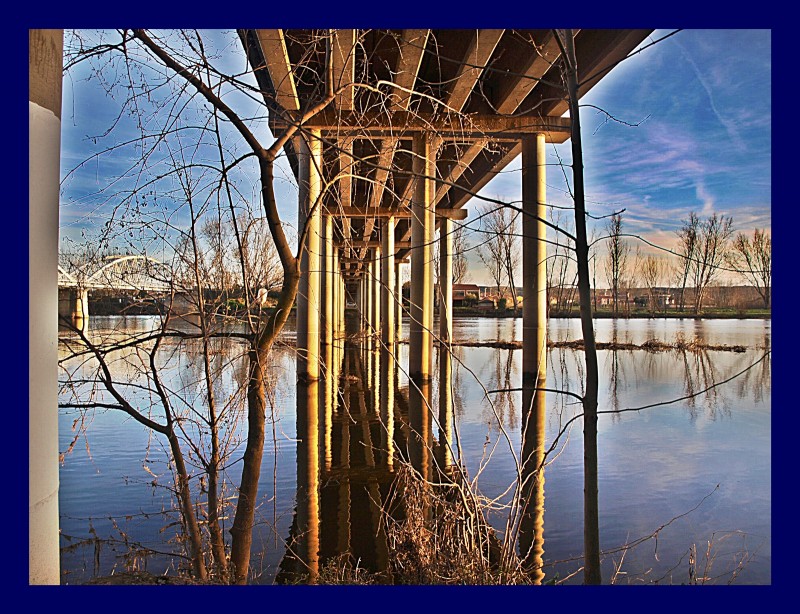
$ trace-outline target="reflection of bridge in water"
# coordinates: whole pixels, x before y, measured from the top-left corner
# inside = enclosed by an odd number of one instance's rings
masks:
[[[173,273],[169,266],[155,259],[142,255],[112,255],[102,259],[92,272],[87,269],[68,271],[60,265],[58,268],[59,306],[59,318],[68,320],[78,328],[83,328],[89,316],[89,291],[100,290],[155,294],[171,292]]]
[[[453,439],[452,356],[447,350],[439,352],[440,375],[435,389],[431,381],[413,378],[401,389],[398,357],[372,336],[362,336],[358,316],[347,319],[348,336],[343,335],[326,349],[320,379],[299,384],[297,392],[297,491],[295,512],[277,582],[315,581],[326,575],[324,568],[330,564],[328,575],[353,573],[354,568],[367,572],[382,582],[393,582],[400,566],[396,557],[405,557],[404,581],[423,580],[425,553],[413,552],[408,543],[410,526],[437,532],[432,516],[441,512],[441,504],[457,495],[463,475]],[[540,466],[544,458],[545,395],[539,392],[533,400],[531,391],[525,396],[532,409],[523,456],[529,460],[522,466],[516,534],[518,539],[519,561],[530,583],[542,583],[543,554],[544,473]],[[497,566],[501,555],[501,540],[491,531],[480,507],[456,519],[485,547],[483,565]],[[430,498],[420,497],[421,491],[433,494]]]

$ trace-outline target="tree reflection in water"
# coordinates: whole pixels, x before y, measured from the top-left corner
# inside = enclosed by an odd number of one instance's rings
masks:
[[[521,567],[529,584],[562,581],[580,567],[580,523],[574,518],[580,495],[580,430],[567,426],[580,415],[574,396],[517,388],[519,351],[511,349],[455,347],[452,356],[440,351],[436,360],[451,363],[451,383],[437,376],[429,383],[408,381],[396,352],[349,343],[332,346],[320,383],[295,388],[292,350],[284,350],[267,370],[279,395],[272,403],[284,413],[270,419],[275,429],[271,458],[265,458],[263,497],[259,519],[260,544],[284,552],[278,560],[267,553],[263,581],[276,577],[268,560],[275,560],[278,581],[332,581],[332,570],[340,570],[340,578],[358,581],[396,581],[398,559],[415,566],[420,581],[428,581],[422,561],[409,559],[413,539],[397,529],[412,515],[419,529],[441,517],[458,527],[447,500],[417,487],[469,480],[471,497],[461,509],[477,534],[488,521],[494,528],[492,538],[482,543],[497,569],[502,558]],[[651,533],[674,516],[691,509],[711,491],[699,476],[705,471],[714,480],[734,465],[720,439],[750,459],[748,465],[769,469],[768,450],[763,460],[751,447],[769,439],[769,417],[759,418],[772,393],[770,355],[748,370],[769,348],[768,334],[743,353],[690,349],[655,352],[640,350],[603,350],[598,353],[608,386],[600,410],[622,412],[601,415],[600,457],[602,532],[615,542],[604,543],[604,567],[619,559],[619,548]],[[722,486],[740,481],[753,492],[729,491],[724,501],[739,499],[740,512],[718,502],[712,514],[695,512],[690,523],[674,523],[659,534],[659,562],[651,554],[626,554],[628,581],[646,581],[675,565],[691,545],[723,526],[740,527],[755,540],[759,533],[741,520],[741,514],[758,519],[765,503],[767,516],[753,525],[765,536],[766,569],[757,572],[756,581],[769,580],[769,479],[764,492],[764,473],[732,474]],[[239,344],[215,338],[209,352],[215,402],[230,409],[230,458],[236,458],[237,406],[247,375]],[[200,349],[191,341],[175,340],[172,353],[164,353],[169,385],[188,407],[197,402]],[[582,351],[558,346],[549,350],[546,388],[581,394]],[[297,480],[289,494],[279,486],[293,479],[281,450],[293,450],[295,444],[281,444],[282,432],[292,433],[281,421],[292,416],[285,406],[296,390]],[[696,394],[742,371],[743,375],[694,397],[638,414],[625,409]],[[705,438],[709,421],[727,425]],[[121,334],[94,323],[92,334]],[[484,390],[502,389],[489,406]],[[64,511],[76,517],[75,507],[66,494]],[[656,474],[645,466],[670,458]],[[697,475],[681,479],[682,466],[691,466]],[[65,533],[76,534],[75,522],[64,519]],[[114,564],[112,553],[101,553],[102,566]],[[415,470],[416,482],[399,476],[408,468]],[[752,443],[733,430],[742,422]],[[620,523],[628,529],[629,539],[613,530]],[[128,362],[121,360],[114,366],[123,372]],[[282,520],[294,507],[290,526]],[[76,554],[65,553],[67,566]],[[613,566],[603,576],[613,577]],[[548,485],[546,511],[544,484]]]

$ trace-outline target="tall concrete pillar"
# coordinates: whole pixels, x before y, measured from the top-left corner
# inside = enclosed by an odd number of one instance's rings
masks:
[[[439,309],[439,336],[442,344],[452,342],[452,319],[453,271],[453,220],[443,217],[440,221],[440,231],[439,249],[440,257],[438,279],[439,295],[438,299]]]
[[[381,247],[376,247],[374,251],[374,258],[372,261],[371,289],[372,301],[372,308],[371,319],[373,323],[373,328],[374,334],[380,336],[381,326],[381,291],[382,283],[381,274],[382,252]]]
[[[395,336],[396,340],[400,340],[402,336],[403,298],[402,291],[402,276],[401,263],[396,261],[395,266],[395,285],[396,283],[395,296],[396,301],[395,305],[396,309],[395,321],[396,329]]]
[[[366,312],[365,316],[367,324],[366,329],[367,334],[371,337],[374,332],[373,309],[373,305],[374,295],[373,291],[374,269],[374,261],[370,253],[366,265],[366,269],[364,279],[364,287],[366,298]]]
[[[320,316],[320,206],[314,206],[319,197],[321,188],[322,146],[318,131],[312,131],[307,140],[301,136],[297,138],[299,169],[299,198],[298,223],[301,230],[307,225],[308,229],[305,240],[305,247],[301,255],[301,273],[297,298],[297,377],[303,380],[316,380],[319,376]]]
[[[545,377],[546,371],[546,308],[546,225],[540,221],[546,219],[546,192],[545,137],[542,133],[524,137],[522,143],[522,187],[523,209],[525,213],[522,217],[523,295],[523,385],[527,380],[536,381]]]
[[[395,217],[390,217],[385,220],[382,230],[381,291],[381,313],[380,320],[382,345],[393,350],[396,331],[395,327],[396,307],[395,290],[396,292],[395,275]]]
[[[331,470],[333,457],[332,446],[332,431],[333,409],[336,396],[336,388],[337,384],[334,379],[334,331],[335,325],[334,292],[333,219],[329,213],[324,212],[322,216],[321,230],[322,264],[321,278],[322,292],[322,310],[320,342],[320,354],[323,360],[323,364],[320,376],[320,390],[324,419],[321,425],[321,433],[323,448],[324,467],[327,472]]]
[[[63,30],[31,30],[29,35],[29,379],[29,584],[60,584],[58,493],[59,486],[57,385],[58,253],[61,110],[63,50]]]
[[[365,295],[363,290],[364,286],[364,276],[362,275],[358,280],[356,287],[356,301],[358,313],[357,321],[360,329],[364,330],[364,321],[366,310]]]
[[[347,292],[347,287],[345,283],[341,268],[341,263],[337,267],[340,288],[339,297],[339,326],[340,336],[344,337],[346,333],[346,314]],[[338,258],[338,251],[337,253],[337,260]]]
[[[437,143],[436,139],[424,134],[416,134],[413,141],[413,171],[415,184],[411,207],[411,280],[409,350],[409,374],[426,379],[430,378],[432,355],[433,301],[433,245],[435,225],[434,205]]]
[[[439,291],[438,301],[439,307],[439,425],[440,429],[439,448],[439,459],[440,466],[443,470],[451,464],[452,458],[450,451],[452,428],[453,399],[452,394],[452,367],[451,346],[453,326],[452,322],[453,266],[453,221],[444,217],[440,222],[438,287]]]
[[[332,288],[332,303],[333,313],[332,317],[333,327],[333,333],[334,339],[338,338],[340,334],[341,322],[340,299],[340,295],[341,289],[338,254],[338,250],[334,247],[332,251]]]
[[[524,215],[522,219],[523,247],[523,373],[522,451],[521,455],[522,473],[524,482],[522,507],[523,513],[520,524],[520,554],[535,584],[541,583],[544,577],[542,566],[544,546],[543,529],[544,497],[544,472],[546,395],[542,389],[546,382],[547,331],[546,268],[546,225],[540,221],[546,219],[546,205],[545,138],[543,133],[522,138],[522,191]]]
[[[332,345],[335,325],[334,320],[334,271],[333,218],[331,214],[325,213],[322,217],[322,245],[323,249],[322,270],[322,282],[323,290],[322,301],[324,308],[322,320],[323,329],[320,338],[320,343],[324,345]]]

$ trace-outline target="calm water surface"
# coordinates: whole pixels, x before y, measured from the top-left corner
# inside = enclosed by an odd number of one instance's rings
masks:
[[[598,441],[600,529],[604,582],[633,583],[648,582],[681,583],[688,581],[689,548],[696,547],[698,570],[718,583],[762,584],[771,583],[771,387],[769,354],[771,322],[762,320],[596,320],[596,339],[640,344],[648,340],[699,339],[710,345],[744,345],[745,353],[722,351],[684,352],[600,351],[600,411],[618,411],[600,416]],[[146,568],[156,574],[179,566],[175,511],[164,440],[119,412],[100,410],[84,415],[66,407],[60,411],[60,449],[68,452],[61,468],[60,504],[64,582],[72,584],[128,567]],[[456,347],[453,379],[455,426],[462,462],[483,493],[502,503],[515,474],[515,455],[520,454],[521,392],[485,392],[520,386],[521,351],[476,347]],[[386,464],[386,430],[378,421],[336,420],[342,407],[331,408],[329,426],[320,420],[320,472],[326,475],[346,464],[355,472],[346,481],[350,505],[343,505],[342,480],[320,483],[319,556],[324,562],[346,543],[367,569],[385,564],[386,548],[367,538],[376,514],[370,503],[386,481],[367,477]],[[298,485],[297,454],[308,455],[297,432],[297,391],[293,348],[277,347],[270,370],[274,393],[265,449],[252,562],[261,583],[273,582],[305,508],[296,501],[308,484]],[[581,421],[563,429],[578,411],[571,397],[547,393],[545,435],[548,446],[558,438],[544,471],[544,579],[581,583],[580,568],[583,538],[583,462]],[[217,402],[231,410],[224,434],[229,435],[231,458],[226,470],[226,495],[232,497],[240,472],[238,392],[245,376],[240,344],[217,340],[212,357]],[[160,354],[163,378],[187,413],[202,405],[205,392],[199,345],[176,341],[165,344]],[[355,417],[357,403],[376,415],[378,371],[367,355],[356,352],[345,363],[366,386],[338,392]],[[476,341],[521,339],[521,320],[469,318],[455,320],[454,339]],[[548,387],[581,393],[583,353],[555,347],[548,352]],[[91,317],[90,334],[120,336],[151,329],[157,322],[152,317]],[[148,393],[139,389],[138,359],[132,349],[115,360],[113,368],[141,409],[153,402]],[[404,408],[408,401],[408,380],[400,370],[397,382],[397,409],[393,431],[399,458],[403,451]],[[554,341],[581,339],[579,320],[551,320],[548,335]],[[74,359],[62,365],[76,379],[91,379],[91,366]],[[507,514],[499,508],[489,518],[498,530],[504,530]],[[745,371],[727,383],[688,399],[684,398]],[[398,364],[407,365],[408,345],[399,346]],[[622,411],[676,399],[681,400],[638,411]],[[641,541],[622,558],[621,547]],[[93,384],[89,382],[78,385],[85,397]],[[376,453],[365,453],[365,440],[371,440]],[[138,545],[161,554],[134,552]],[[434,408],[439,387],[435,380],[432,393]],[[442,439],[434,419],[433,436]],[[72,397],[64,388],[62,402]]]

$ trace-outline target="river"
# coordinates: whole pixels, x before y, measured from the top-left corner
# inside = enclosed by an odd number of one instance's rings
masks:
[[[598,434],[600,531],[604,582],[681,584],[689,581],[690,556],[695,556],[695,577],[710,583],[763,584],[771,583],[771,323],[767,320],[596,320],[597,340],[641,344],[648,340],[697,340],[707,345],[745,346],[745,351],[707,350],[599,350],[601,413]],[[261,476],[252,561],[257,583],[271,583],[287,565],[286,550],[308,510],[297,494],[314,487],[319,495],[315,549],[322,564],[347,547],[365,569],[380,568],[391,551],[364,535],[379,532],[368,478],[361,493],[357,476],[386,464],[389,434],[378,418],[379,369],[371,354],[355,351],[344,363],[352,381],[363,383],[360,398],[339,390],[337,406],[320,406],[317,484],[298,480],[297,452],[310,438],[298,436],[294,349],[288,343],[275,348],[268,373],[273,393]],[[66,452],[59,475],[63,582],[70,584],[129,568],[161,573],[181,566],[178,524],[164,440],[118,411],[60,409],[60,451]],[[454,451],[481,493],[496,503],[486,515],[501,535],[506,526],[509,485],[513,484],[520,445],[522,392],[486,392],[520,387],[521,350],[455,346],[453,363]],[[544,581],[579,583],[583,540],[583,451],[580,419],[563,428],[578,411],[573,397],[547,392],[544,435],[549,452],[544,472],[541,546]],[[231,455],[225,474],[226,496],[233,498],[241,469],[240,388],[246,370],[240,343],[216,338],[211,356],[217,402],[229,411],[223,434]],[[205,391],[198,342],[166,340],[158,355],[163,382],[187,415],[202,404]],[[482,342],[521,340],[521,319],[456,318],[453,340]],[[548,351],[547,388],[581,393],[582,351],[555,346]],[[152,394],[141,388],[141,353],[131,349],[117,355],[112,368],[140,409],[152,404]],[[154,329],[156,317],[91,317],[88,331],[96,338],[121,338]],[[60,381],[73,380],[73,387],[61,386],[60,401],[69,404],[74,389],[86,400],[94,387],[92,361],[63,360]],[[394,469],[403,457],[402,433],[408,426],[403,407],[409,403],[409,383],[401,368],[397,376],[397,409],[390,433],[397,442]],[[555,343],[581,339],[579,320],[566,319],[549,321],[548,338]],[[347,398],[350,426],[335,422]],[[187,419],[187,431],[202,439],[202,426]],[[408,365],[408,345],[399,345],[398,364]],[[441,425],[433,418],[432,436],[442,442]],[[373,414],[372,422],[358,423],[364,411]],[[438,398],[438,381],[433,381],[431,400]],[[365,403],[361,414],[353,410],[353,402]],[[283,338],[290,343],[294,332],[288,327]],[[67,346],[61,343],[61,359],[68,357]],[[371,439],[375,454],[363,450]],[[352,475],[340,477],[345,464]]]

